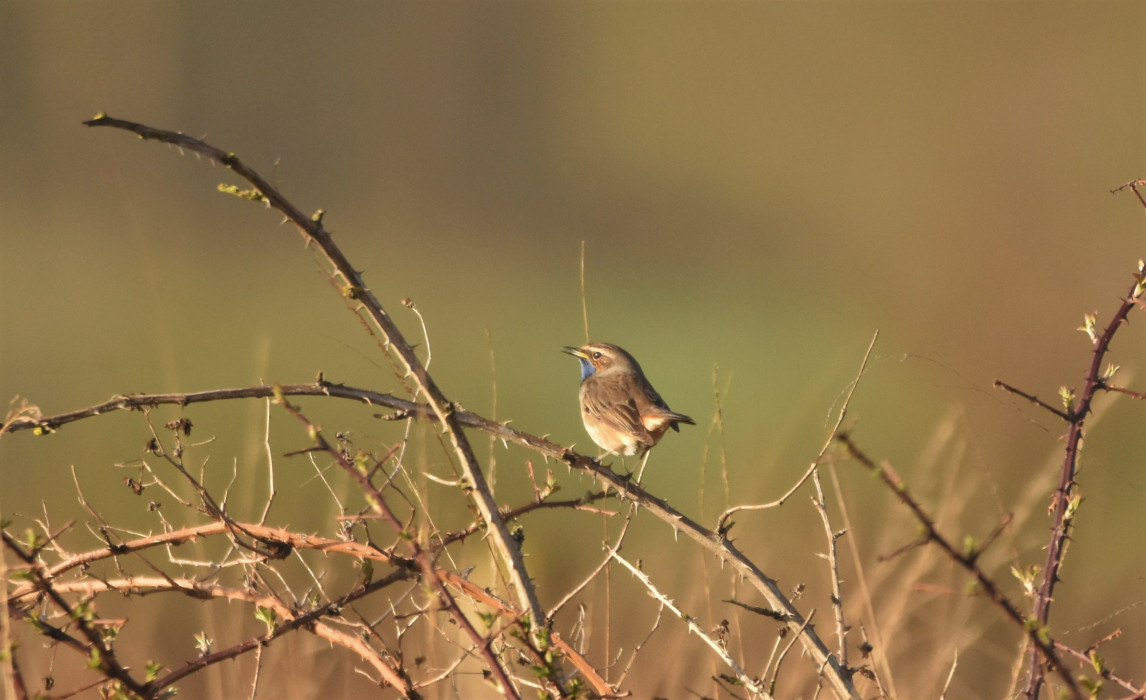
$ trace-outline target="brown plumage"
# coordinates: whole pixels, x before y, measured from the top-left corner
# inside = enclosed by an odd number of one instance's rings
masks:
[[[691,417],[672,411],[646,378],[639,364],[628,352],[615,345],[604,343],[591,343],[578,348],[567,347],[562,350],[578,358],[581,362],[582,378],[580,389],[580,403],[584,426],[596,444],[608,452],[623,455],[642,455],[658,443],[669,428],[679,432],[679,423],[695,424]]]

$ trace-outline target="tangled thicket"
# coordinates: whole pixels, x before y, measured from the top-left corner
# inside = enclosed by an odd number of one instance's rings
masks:
[[[250,696],[256,696],[268,659],[294,651],[287,640],[310,634],[352,661],[363,678],[402,697],[473,693],[479,686],[505,697],[624,697],[643,685],[628,675],[645,642],[622,652],[612,647],[609,629],[588,631],[584,600],[609,587],[610,572],[621,571],[656,600],[658,613],[644,624],[643,640],[658,632],[680,638],[681,660],[705,657],[716,669],[711,682],[734,698],[826,694],[840,698],[893,697],[894,668],[867,629],[880,621],[846,607],[838,544],[848,535],[828,506],[821,477],[845,459],[874,472],[920,524],[920,538],[896,556],[920,546],[965,570],[976,591],[1013,625],[1024,661],[1017,692],[1032,700],[1048,692],[1078,698],[1113,691],[1125,697],[1146,697],[1146,690],[1103,664],[1096,645],[1081,650],[1064,644],[1050,631],[1052,597],[1081,495],[1075,478],[1083,429],[1099,394],[1115,391],[1143,398],[1112,383],[1116,370],[1107,360],[1112,337],[1141,303],[1146,277],[1141,262],[1115,314],[1103,328],[1089,315],[1084,325],[1094,348],[1082,390],[1064,391],[1060,408],[999,381],[996,385],[1052,413],[1066,425],[1061,473],[1051,499],[1051,533],[1045,562],[1014,572],[1018,580],[999,581],[980,559],[1009,522],[1005,516],[982,541],[962,540],[942,529],[891,466],[869,456],[844,426],[847,400],[823,448],[800,479],[776,502],[729,509],[709,526],[693,521],[627,476],[560,445],[464,410],[437,385],[417,353],[323,226],[321,212],[308,217],[237,157],[197,139],[100,115],[86,124],[118,128],[199,154],[236,172],[251,188],[220,188],[280,211],[324,257],[344,301],[391,359],[399,388],[391,395],[331,382],[250,387],[183,394],[131,394],[67,414],[46,417],[30,404],[13,408],[0,433],[7,440],[17,431],[48,433],[115,411],[138,411],[149,436],[143,458],[127,465],[126,488],[151,501],[151,530],[143,533],[106,515],[76,488],[99,546],[77,552],[74,525],[53,526],[49,517],[4,523],[7,697],[67,697],[91,687],[106,697],[161,698],[211,669],[223,674],[249,673]],[[311,462],[338,514],[319,534],[303,531],[275,509],[273,458],[265,499],[238,505],[204,468],[211,441],[199,438],[186,414],[164,421],[159,407],[240,400],[265,400],[269,415],[290,417],[307,446],[287,451],[267,444],[268,451]],[[733,514],[782,504],[797,492],[809,492],[823,527],[825,577],[831,636],[821,636],[797,591],[785,591],[732,541]],[[714,626],[676,600],[641,564],[621,554],[626,534],[637,517],[659,518],[663,537],[687,539],[748,589],[743,599],[724,600],[724,619]],[[597,565],[572,581],[554,604],[542,605],[531,571],[547,562],[523,557],[521,521],[541,510],[590,513],[605,520],[606,545]],[[399,427],[402,437],[382,451],[321,427],[302,397],[355,402]],[[517,445],[546,463],[545,472],[523,457],[517,475],[533,495],[520,503],[495,495],[466,431]],[[439,525],[429,505],[425,479],[412,473],[407,448],[415,438],[436,446],[454,468],[448,525]],[[240,615],[230,639],[216,639],[143,602],[158,592],[206,615]],[[154,659],[131,635],[149,623],[195,643],[183,659]],[[589,475],[595,486],[579,498],[558,498],[552,463]],[[21,669],[29,654],[51,656],[41,687],[34,688]],[[736,633],[754,619],[772,626],[767,638]],[[569,537],[598,538],[597,531],[570,526]],[[68,678],[69,688],[55,688],[56,672]],[[416,437],[410,429],[416,424],[434,426]],[[244,666],[218,665],[236,659],[254,660]],[[15,644],[39,635],[44,645]],[[749,591],[767,605],[746,602]],[[64,670],[85,666],[90,676]],[[866,354],[850,390],[863,375]]]

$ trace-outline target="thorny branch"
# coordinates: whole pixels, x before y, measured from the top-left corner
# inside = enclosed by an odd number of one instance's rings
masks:
[[[456,408],[443,394],[403,335],[366,284],[360,273],[344,255],[322,223],[322,211],[311,217],[306,216],[259,174],[240,160],[235,154],[225,152],[203,141],[179,133],[161,130],[101,114],[83,123],[88,126],[106,126],[130,131],[145,139],[157,140],[200,154],[230,169],[255,187],[255,192],[235,193],[264,202],[279,211],[322,251],[343,281],[343,293],[346,298],[356,300],[400,360],[408,376],[412,376],[441,427],[448,435],[482,517],[489,526],[491,538],[504,560],[521,606],[530,613],[530,633],[538,644],[543,642],[544,630],[548,624],[517,542],[513,539],[501,515],[471,446],[456,418]]]
[[[1040,658],[1050,659],[1045,652],[1054,646],[1045,641],[1040,645],[1033,644],[1034,639],[1049,640],[1049,616],[1054,592],[1074,518],[1081,500],[1075,479],[1085,423],[1092,409],[1092,403],[1098,391],[1106,389],[1113,370],[1102,367],[1115,334],[1138,304],[1146,288],[1146,266],[1140,261],[1131,286],[1108,324],[1099,335],[1093,315],[1088,315],[1083,328],[1092,339],[1093,349],[1082,392],[1075,403],[1073,392],[1064,392],[1065,411],[1058,410],[1033,397],[1002,382],[996,384],[1039,405],[1068,422],[1069,426],[1065,439],[1064,455],[1058,485],[1052,496],[1052,529],[1041,583],[1035,591],[1032,614],[1032,647],[1027,663],[1027,677],[1023,695],[1030,700],[1038,698],[1045,679]],[[1128,187],[1146,204],[1137,188],[1138,183],[1128,183]]]
[[[84,612],[79,610],[65,599],[53,586],[43,567],[36,559],[38,553],[25,551],[7,532],[0,531],[0,536],[6,548],[10,551],[26,565],[34,583],[35,588],[49,598],[55,606],[65,613],[66,618],[75,623],[86,640],[86,644],[64,635],[48,635],[61,641],[70,640],[68,644],[88,655],[94,665],[102,671],[107,678],[116,680],[126,689],[140,697],[150,697],[147,686],[134,678],[126,668],[119,661],[112,647]]]
[[[703,629],[692,616],[683,612],[666,596],[662,593],[642,570],[612,550],[609,556],[622,565],[644,585],[650,594],[678,618],[685,622],[692,633],[696,635],[715,652],[734,674],[738,682],[752,693],[769,700],[773,697],[760,680],[752,677],[733,659],[722,642]]]
[[[593,474],[622,497],[631,500],[692,539],[745,577],[769,602],[816,661],[817,667],[823,667],[838,697],[858,697],[851,681],[851,675],[827,649],[812,627],[804,624],[804,618],[775,583],[720,533],[706,529],[639,486],[596,461],[543,438],[512,428],[508,424],[492,421],[460,408],[455,411],[458,422],[465,427],[480,430],[506,442],[511,442]],[[278,389],[285,396],[324,395],[387,407],[397,412],[396,417],[435,420],[435,416],[426,405],[399,399],[390,395],[322,381],[315,384],[252,387],[194,394],[137,395],[116,397],[102,404],[79,411],[41,418],[37,421],[22,420],[12,425],[11,430],[54,429],[67,423],[115,410],[132,410],[144,406],[164,404],[182,405],[209,400],[273,397]]]
[[[427,398],[428,413],[422,406],[409,415],[431,418],[447,432],[474,495],[474,499],[509,570],[523,609],[528,610],[535,643],[542,643],[546,621],[517,546],[508,531],[461,427],[475,427],[505,440],[511,440],[593,474],[618,492],[684,533],[747,579],[768,601],[771,606],[787,615],[788,625],[839,697],[858,698],[849,670],[841,665],[774,582],[719,533],[703,528],[657,498],[593,460],[535,436],[517,431],[471,414],[465,422],[460,407],[446,400],[394,323],[322,225],[322,211],[308,218],[263,178],[236,157],[201,140],[100,114],[85,123],[90,126],[107,126],[131,131],[146,140],[155,140],[198,153],[231,169],[254,186],[255,191],[232,193],[265,203],[281,212],[323,251],[343,281],[343,296],[361,303],[363,311],[398,355],[409,376],[414,376],[419,392]]]
[[[492,647],[493,637],[485,637],[474,626],[461,610],[434,564],[434,556],[415,537],[407,536],[405,540],[411,552],[411,558],[415,560],[425,579],[434,589],[441,603],[479,650],[505,697],[519,699],[520,695],[499,658]],[[348,460],[341,452],[326,441],[320,429],[308,420],[297,407],[290,404],[281,395],[276,397],[276,402],[305,424],[317,448],[332,457],[349,476],[357,481],[365,493],[370,495],[370,504],[374,512],[379,515],[400,535],[407,535],[406,528],[386,503],[385,497],[371,481],[369,475]],[[561,697],[567,695],[561,691]]]
[[[977,564],[981,549],[965,552],[957,548],[939,532],[933,520],[911,494],[906,485],[888,463],[877,464],[861,450],[847,433],[840,433],[838,438],[853,459],[879,477],[888,488],[912,513],[925,530],[924,542],[933,542],[953,561],[970,573],[987,598],[1000,607],[1009,618],[1024,630],[1029,641],[1062,679],[1073,698],[1079,699],[1083,697],[1077,684],[1056,653],[1053,644],[1037,629],[1032,629],[1019,609],[998,587]]]
[[[838,643],[837,654],[842,664],[847,665],[847,649],[846,636],[848,627],[845,620],[837,555],[837,540],[844,535],[846,531],[834,531],[831,526],[818,470],[813,473],[813,480],[815,488],[815,494],[812,498],[813,504],[820,516],[824,526],[827,543],[827,552],[823,555],[828,563],[831,586],[831,602],[835,614],[836,630]]]
[[[846,662],[842,611],[837,606],[840,651],[833,656],[777,586],[727,540],[728,517],[737,510],[780,504],[813,475],[822,454],[787,495],[775,504],[739,507],[723,514],[716,531],[707,530],[602,464],[546,440],[471,413],[445,398],[412,348],[322,225],[322,212],[307,218],[258,174],[233,155],[195,138],[101,115],[84,124],[122,129],[201,154],[231,169],[256,187],[250,191],[227,190],[277,209],[325,254],[341,282],[343,295],[358,305],[399,360],[425,403],[326,382],[322,375],[312,384],[252,387],[183,394],[123,395],[84,410],[47,417],[29,411],[0,427],[0,434],[18,430],[53,431],[69,423],[111,411],[240,398],[272,398],[307,424],[318,445],[354,476],[357,471],[284,396],[315,395],[351,399],[393,410],[385,419],[427,419],[442,428],[460,464],[474,502],[509,573],[519,604],[503,602],[452,572],[434,566],[431,552],[412,540],[412,558],[406,563],[434,582],[443,603],[465,628],[468,622],[452,600],[448,585],[488,605],[508,620],[520,621],[532,640],[529,650],[539,655],[549,643],[555,645],[601,695],[612,695],[615,690],[549,628],[551,621],[540,606],[518,545],[505,527],[506,519],[541,505],[540,501],[510,514],[500,511],[462,428],[478,429],[506,442],[511,441],[595,475],[608,488],[648,510],[728,564],[760,591],[817,663],[839,697],[857,697]],[[970,572],[986,595],[1025,629],[1031,650],[1024,696],[1037,699],[1044,681],[1044,663],[1054,670],[1074,698],[1082,695],[1055,650],[1083,659],[1087,656],[1050,638],[1047,626],[1054,588],[1079,499],[1075,479],[1083,428],[1096,392],[1103,390],[1143,396],[1108,384],[1111,372],[1100,369],[1115,332],[1141,298],[1146,283],[1141,262],[1132,288],[1101,335],[1088,328],[1094,345],[1091,365],[1076,405],[1070,395],[1064,411],[1001,381],[995,383],[1069,423],[1060,482],[1052,500],[1053,528],[1042,583],[1034,595],[1034,613],[1028,621],[980,569],[976,561],[986,544],[972,552],[959,552],[945,539],[888,465],[877,466],[841,431],[839,437],[854,458],[877,473],[926,528],[926,542],[935,542],[949,557]],[[76,648],[91,649],[105,675],[137,695],[149,697],[176,680],[173,672],[166,683],[139,683],[117,660],[97,629],[78,620],[77,625],[87,642],[58,631],[56,638]],[[77,611],[62,598],[63,584],[51,581],[53,574],[4,533],[4,544],[28,565],[33,581],[9,596],[45,595],[73,618]],[[508,697],[519,697],[488,642],[471,625],[468,631]],[[386,509],[382,496],[366,476],[363,485],[378,513],[399,532],[404,526]],[[169,533],[141,542],[110,545],[103,556],[118,556],[134,546],[146,548],[169,536],[174,542],[181,533]],[[317,620],[339,606],[333,602],[294,618],[293,626],[321,625]],[[401,674],[386,666],[381,675],[411,698],[416,695]],[[1146,181],[1134,181],[1118,189],[1130,188],[1146,207],[1140,188]],[[1105,676],[1142,697],[1144,693],[1111,673]],[[840,429],[848,404],[846,399],[834,432]],[[221,521],[205,527],[225,529],[235,524]],[[551,687],[565,696],[560,676]],[[839,606],[838,573],[832,603]],[[254,533],[264,526],[241,524]],[[456,540],[476,530],[454,533]],[[613,549],[609,556],[625,564]],[[134,577],[125,589],[143,580]],[[835,536],[824,518],[830,539]],[[216,507],[213,516],[224,517]]]
[[[741,511],[767,509],[783,505],[797,490],[802,487],[822,463],[845,419],[853,396],[865,372],[879,335],[878,330],[873,336],[865,353],[858,371],[855,377],[849,385],[839,410],[836,421],[819,453],[806,470],[788,490],[778,499],[769,503],[737,506],[729,508],[721,514],[718,520],[718,531],[725,532],[733,525],[729,520],[732,515]]]

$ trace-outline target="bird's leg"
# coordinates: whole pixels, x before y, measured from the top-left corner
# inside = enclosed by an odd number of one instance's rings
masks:
[[[647,449],[641,461],[640,465],[636,473],[636,483],[640,484],[643,473],[648,461],[649,457],[652,451]]]
[[[622,469],[618,471],[614,471],[611,464],[607,464],[603,461],[608,457],[612,456],[612,453],[603,453],[593,459],[594,463],[601,469],[612,471],[617,476],[621,479],[626,481],[632,478],[632,474],[625,469],[624,458],[622,455],[620,465]]]

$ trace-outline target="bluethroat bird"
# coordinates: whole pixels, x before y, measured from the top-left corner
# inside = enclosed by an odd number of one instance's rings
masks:
[[[579,348],[565,347],[562,351],[579,358],[582,376],[579,394],[582,417],[585,428],[595,443],[608,452],[620,455],[643,455],[660,440],[669,428],[679,432],[678,423],[696,425],[691,417],[672,411],[646,378],[636,359],[620,347],[605,343],[590,343]]]

